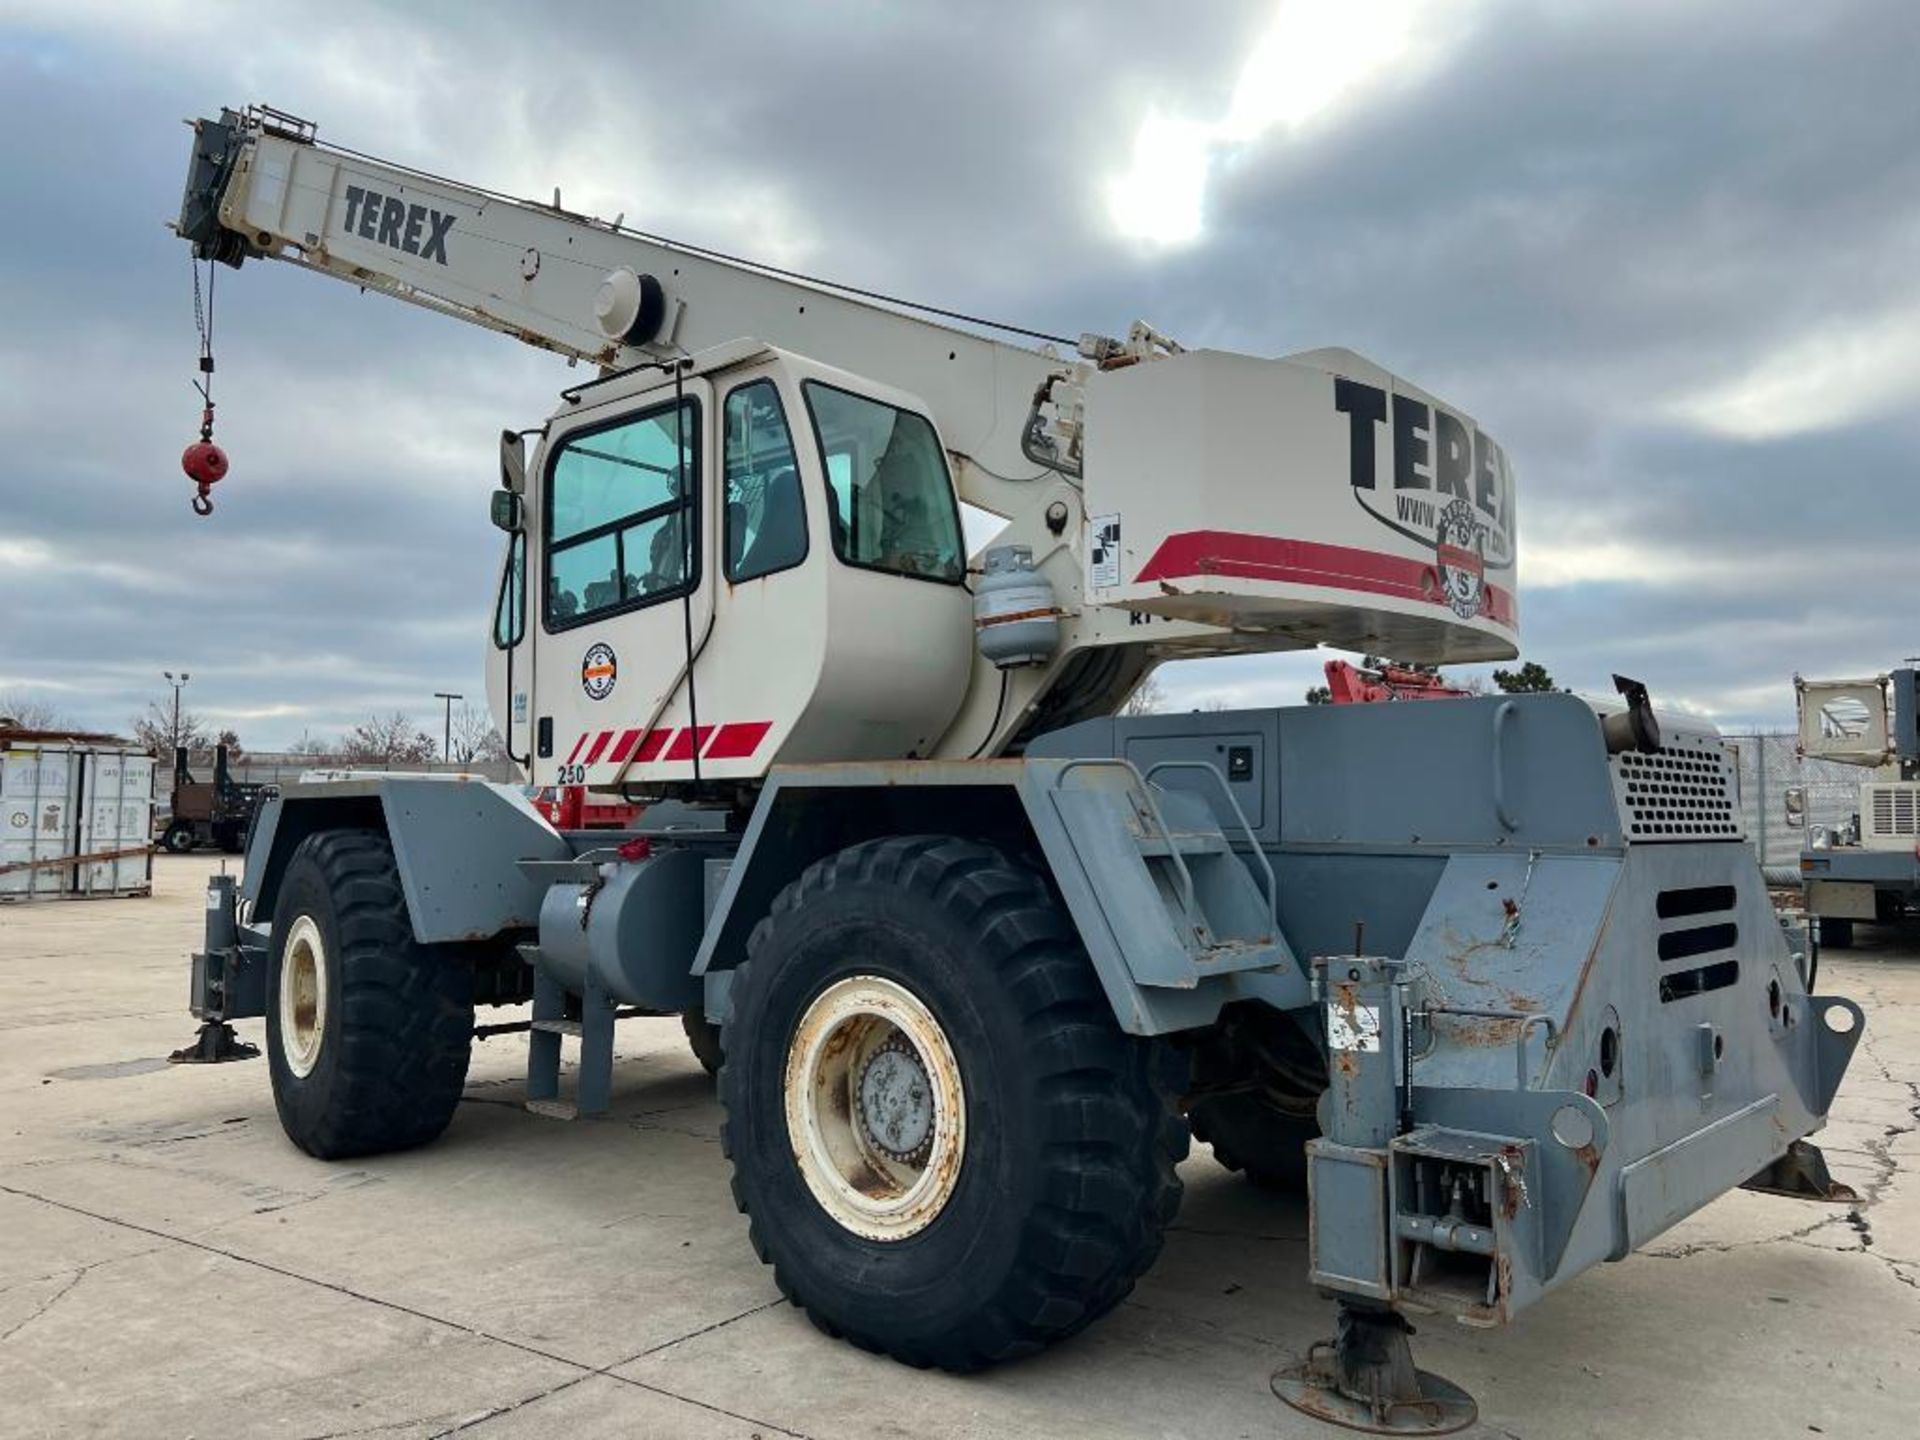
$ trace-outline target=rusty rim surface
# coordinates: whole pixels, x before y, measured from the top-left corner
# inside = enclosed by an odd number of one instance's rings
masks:
[[[958,1180],[965,1147],[965,1095],[958,1064],[948,1038],[926,1005],[897,981],[862,974],[837,981],[816,997],[800,1021],[789,1047],[784,1077],[785,1108],[790,1144],[804,1181],[818,1203],[841,1227],[871,1240],[898,1241],[921,1231],[936,1218],[951,1197]]]
[[[326,948],[315,920],[302,914],[291,925],[283,953],[279,991],[280,1046],[285,1063],[295,1076],[304,1078],[311,1073],[319,1057],[326,1018],[327,992]]]

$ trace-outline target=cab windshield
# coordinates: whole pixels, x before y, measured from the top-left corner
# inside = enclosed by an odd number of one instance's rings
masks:
[[[923,416],[810,380],[802,386],[823,459],[829,497],[830,530],[837,555],[848,564],[919,579],[958,584],[963,579],[965,562],[958,509],[944,457],[931,425]]]

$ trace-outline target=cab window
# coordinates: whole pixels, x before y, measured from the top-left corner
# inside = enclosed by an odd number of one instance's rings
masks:
[[[516,532],[511,537],[497,601],[494,640],[496,648],[509,649],[519,644],[524,634],[525,610],[525,532]]]
[[[725,531],[726,576],[739,583],[799,565],[805,558],[808,547],[805,514],[794,449],[779,393],[771,380],[757,380],[731,391],[724,407]]]
[[[944,456],[930,423],[922,416],[815,381],[802,385],[826,471],[832,536],[836,552],[845,563],[920,579],[959,584],[965,574],[959,514]]]
[[[544,614],[549,629],[563,629],[609,613],[636,608],[685,593],[697,583],[698,409],[689,399],[676,408],[672,404],[567,438],[550,465],[547,489],[547,583]]]

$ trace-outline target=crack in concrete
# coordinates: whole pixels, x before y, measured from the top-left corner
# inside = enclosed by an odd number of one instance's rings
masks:
[[[46,1314],[75,1289],[92,1266],[84,1266],[72,1272],[66,1283],[38,1305],[30,1314],[5,1331],[0,1333],[0,1344],[6,1343],[22,1330]]]
[[[1920,1278],[1908,1271],[1916,1263],[1874,1252],[1875,1240],[1871,1211],[1906,1177],[1891,1149],[1896,1140],[1920,1129],[1920,1082],[1897,1078],[1875,1047],[1872,1031],[1861,1037],[1856,1053],[1863,1055],[1884,1083],[1902,1088],[1908,1096],[1907,1113],[1913,1123],[1883,1126],[1880,1136],[1863,1141],[1861,1150],[1845,1152],[1860,1155],[1872,1171],[1861,1183],[1859,1201],[1841,1214],[1832,1214],[1785,1233],[1745,1241],[1700,1241],[1665,1249],[1644,1249],[1641,1253],[1655,1259],[1683,1260],[1702,1253],[1722,1254],[1777,1244],[1791,1244],[1828,1254],[1864,1255],[1886,1266],[1900,1283],[1920,1290]],[[1817,1232],[1839,1226],[1848,1227],[1856,1243],[1836,1246],[1808,1244],[1806,1239]]]
[[[1236,1241],[1253,1241],[1278,1244],[1299,1245],[1307,1243],[1307,1234],[1270,1234],[1186,1225],[1176,1223],[1167,1225],[1164,1230],[1169,1234],[1188,1234],[1202,1237],[1225,1239]]]
[[[150,1227],[0,1182],[0,1193],[39,1203],[103,1223],[173,1243],[388,1310],[480,1340],[509,1348],[582,1372],[551,1390],[555,1392],[595,1375],[707,1411],[796,1440],[814,1440],[803,1432],[760,1418],[612,1372],[654,1351],[658,1346],[596,1368],[554,1352],[396,1301],[381,1297],[202,1241]],[[718,1324],[702,1328],[709,1331],[780,1301],[759,1305]],[[52,1300],[7,1333],[13,1334],[51,1307]],[[490,1416],[463,1423],[460,1428],[472,1428]],[[113,1262],[101,1261],[86,1269]],[[72,1283],[60,1295],[72,1291]]]
[[[734,1315],[698,1328],[685,1334],[655,1345],[620,1363],[629,1364],[730,1326],[739,1321],[787,1303],[785,1296],[777,1296],[773,1299],[753,1306]]]
[[[1243,1330],[1174,1308],[1152,1304],[1129,1297],[1121,1302],[1120,1308],[1137,1310],[1152,1316],[1178,1321],[1182,1325],[1199,1325],[1224,1336],[1248,1342],[1272,1349],[1292,1352],[1288,1341]]]
[[[414,1416],[375,1425],[328,1432],[318,1436],[306,1437],[306,1440],[348,1440],[348,1437],[375,1435],[404,1429],[424,1422],[430,1423],[439,1417],[423,1416]]]
[[[0,1287],[0,1295],[63,1276],[83,1273],[107,1265],[156,1253],[162,1247],[152,1246],[80,1265],[64,1267],[37,1275],[23,1278]]]
[[[508,1405],[466,1418],[450,1428],[436,1433],[429,1440],[442,1440],[446,1437],[474,1430],[497,1418],[510,1414],[570,1389],[589,1379],[599,1376],[724,1414],[748,1424],[761,1425],[766,1423],[659,1388],[610,1372],[688,1341],[717,1331],[748,1317],[786,1303],[784,1297],[777,1297],[733,1315],[655,1345],[636,1354],[572,1377],[544,1390],[521,1398]],[[782,1429],[778,1433],[806,1440],[800,1432]]]

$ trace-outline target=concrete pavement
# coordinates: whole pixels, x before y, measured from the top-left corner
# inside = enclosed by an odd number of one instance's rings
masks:
[[[671,1020],[623,1024],[612,1114],[568,1125],[527,1115],[518,1103],[525,1042],[508,1036],[478,1044],[464,1102],[447,1136],[422,1151],[333,1166],[307,1159],[280,1135],[263,1063],[169,1068],[161,1059],[190,1038],[185,954],[199,936],[203,879],[218,857],[160,857],[154,898],[0,908],[0,1436],[250,1437],[635,1435],[677,1437],[1318,1437],[1339,1435],[1287,1411],[1268,1393],[1269,1372],[1331,1327],[1332,1309],[1304,1284],[1304,1206],[1257,1193],[1197,1148],[1185,1168],[1188,1195],[1163,1257],[1128,1302],[1082,1337],[1033,1360],[971,1378],[917,1372],[826,1339],[780,1299],[730,1203],[713,1093]],[[1427,1322],[1415,1344],[1421,1362],[1476,1394],[1486,1436],[1911,1437],[1920,1421],[1920,947],[1870,943],[1826,960],[1822,986],[1867,1006],[1869,1031],[1821,1144],[1864,1201],[1858,1210],[1735,1193],[1628,1260],[1585,1275],[1500,1333]]]

